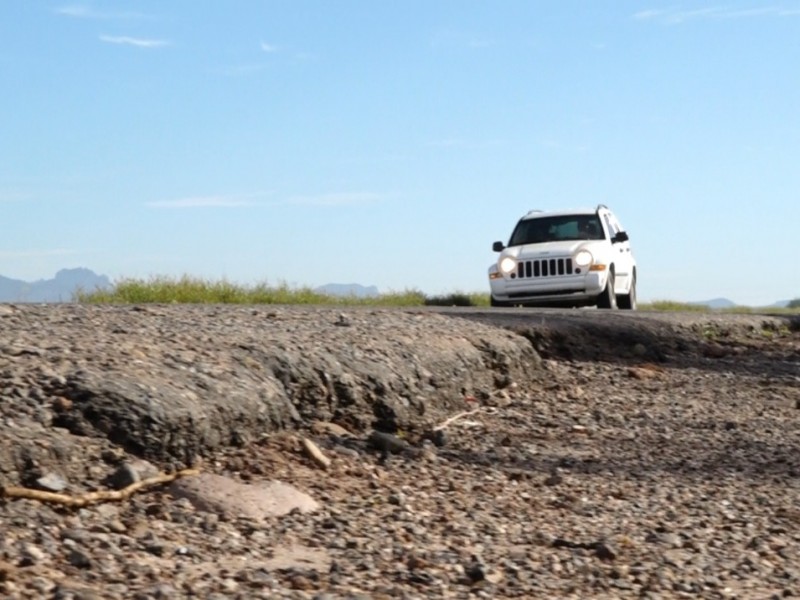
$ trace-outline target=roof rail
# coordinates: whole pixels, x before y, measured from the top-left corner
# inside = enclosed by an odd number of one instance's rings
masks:
[[[602,209],[604,209],[608,210],[608,207],[604,204],[598,204],[596,210],[598,211]]]

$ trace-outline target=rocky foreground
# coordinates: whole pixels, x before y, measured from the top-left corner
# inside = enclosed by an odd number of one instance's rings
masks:
[[[0,594],[4,598],[641,598],[776,598],[800,595],[800,324],[788,318],[614,314],[591,311],[436,312],[281,307],[2,305],[0,315]]]

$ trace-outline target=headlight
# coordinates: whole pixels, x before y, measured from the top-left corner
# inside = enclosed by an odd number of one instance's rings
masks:
[[[589,265],[593,262],[593,257],[591,253],[587,250],[581,250],[575,255],[574,260],[575,264],[580,267],[584,267]]]
[[[513,272],[516,268],[516,262],[513,258],[507,257],[503,257],[499,262],[498,266],[500,271],[504,274],[509,274]]]

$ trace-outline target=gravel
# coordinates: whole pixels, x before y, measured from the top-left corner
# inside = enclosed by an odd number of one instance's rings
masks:
[[[0,484],[70,495],[125,488],[157,473],[194,465],[212,485],[253,494],[281,482],[315,503],[278,515],[238,509],[235,501],[203,504],[202,485],[183,495],[174,491],[199,475],[140,490],[123,499],[74,508],[40,500],[7,498],[0,505],[0,594],[5,598],[317,598],[781,598],[800,593],[800,508],[798,504],[800,369],[800,335],[792,320],[695,318],[686,323],[652,317],[606,319],[599,311],[503,313],[498,328],[488,314],[273,307],[110,307],[7,305],[0,313]],[[309,440],[331,461],[327,468],[308,454]]]

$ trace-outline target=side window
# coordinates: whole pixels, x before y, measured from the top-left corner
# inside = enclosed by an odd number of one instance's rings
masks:
[[[606,224],[609,234],[610,238],[614,239],[613,238],[619,231],[618,225],[614,219],[608,214],[605,214],[603,218]]]

